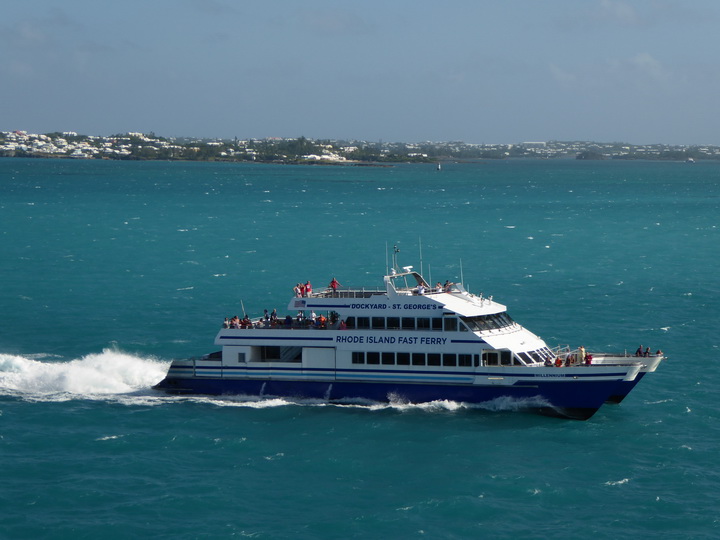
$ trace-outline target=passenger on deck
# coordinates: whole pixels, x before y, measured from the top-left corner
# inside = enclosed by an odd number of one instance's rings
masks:
[[[339,329],[342,330],[347,330],[347,326],[344,319],[340,321]]]
[[[443,287],[441,283],[439,282],[438,281],[435,287],[435,292],[439,292],[438,293],[443,291]]]
[[[335,296],[337,292],[337,288],[342,285],[336,280],[334,276],[330,283],[328,287],[332,289],[333,296]]]
[[[306,295],[305,285],[303,283],[299,283],[300,295],[301,297],[305,297]]]
[[[443,287],[444,292],[450,292],[451,288],[454,283],[450,282],[447,279]]]
[[[635,354],[636,357],[640,357],[643,356],[643,347],[641,344],[636,351]]]
[[[289,315],[287,315],[284,323],[286,328],[291,328],[293,323],[293,320],[291,316]]]
[[[581,345],[578,350],[578,362],[581,363],[585,363],[586,357],[586,352],[584,346]]]
[[[319,327],[323,329],[326,328],[326,323],[327,319],[321,314],[318,319]]]
[[[230,319],[226,317],[224,320],[223,327],[224,328],[230,328]]]
[[[417,294],[420,295],[424,295],[425,293],[425,287],[421,284],[419,284],[417,288]]]
[[[316,322],[316,318],[317,318],[316,314],[313,309],[310,315],[310,319],[313,324]]]
[[[301,297],[300,283],[296,283],[296,285],[293,289],[294,291],[295,297]]]
[[[270,316],[270,321],[273,322],[277,322],[278,318],[276,310],[274,308]]]
[[[647,347],[643,355],[645,357],[649,357],[651,354],[650,348],[648,347]]]
[[[305,283],[305,294],[308,298],[309,297],[312,295],[312,286],[309,280]]]

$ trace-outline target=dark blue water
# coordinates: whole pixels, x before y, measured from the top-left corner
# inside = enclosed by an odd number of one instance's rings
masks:
[[[720,166],[706,163],[513,161],[445,165],[441,173],[424,164],[374,168],[34,160],[0,159],[0,456],[0,536],[15,538],[177,537],[330,538],[621,537],[716,538],[720,530],[715,504],[720,486],[716,457],[720,442],[718,378]],[[310,402],[168,397],[152,391],[171,359],[209,352],[220,321],[232,314],[285,308],[296,282],[311,280],[317,289],[335,276],[345,286],[378,286],[386,266],[386,252],[397,244],[402,265],[412,264],[433,281],[455,280],[506,305],[513,317],[549,342],[598,349],[662,348],[670,359],[645,379],[620,406],[606,406],[588,422],[561,421],[508,410],[472,410],[460,404],[341,406]]]

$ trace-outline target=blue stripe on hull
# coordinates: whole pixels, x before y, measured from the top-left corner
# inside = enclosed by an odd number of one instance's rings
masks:
[[[446,400],[478,404],[504,398],[527,400],[531,409],[545,409],[540,412],[563,417],[587,419],[601,406],[616,389],[617,381],[587,381],[580,383],[576,380],[572,382],[554,381],[535,381],[531,384],[518,384],[511,386],[489,385],[483,386],[471,385],[413,384],[393,382],[303,381],[284,380],[197,378],[167,377],[154,388],[174,393],[185,393],[219,395],[229,394],[334,400],[363,399],[380,402],[395,400],[419,403],[441,400]]]

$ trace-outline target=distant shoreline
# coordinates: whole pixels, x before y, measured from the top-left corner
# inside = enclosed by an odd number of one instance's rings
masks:
[[[699,146],[665,145],[633,145],[625,143],[602,143],[579,141],[528,142],[513,144],[471,144],[460,142],[387,143],[350,140],[313,140],[305,138],[228,140],[215,139],[171,139],[150,134],[134,133],[120,134],[107,137],[79,135],[74,132],[33,134],[22,131],[0,132],[0,157],[125,160],[140,161],[198,161],[361,166],[380,166],[399,163],[437,163],[450,161],[499,160],[514,158],[599,160],[637,160],[694,162],[704,160],[720,160],[720,147],[707,145]]]

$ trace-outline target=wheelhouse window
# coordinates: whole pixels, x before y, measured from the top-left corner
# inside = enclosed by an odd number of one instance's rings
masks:
[[[468,317],[461,317],[462,321],[466,324],[469,329],[473,331],[482,331],[500,329],[516,324],[506,312],[496,314]]]
[[[524,352],[520,352],[516,355],[526,363],[531,364],[533,363],[533,360],[528,353]]]

